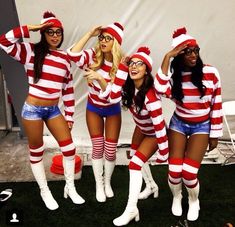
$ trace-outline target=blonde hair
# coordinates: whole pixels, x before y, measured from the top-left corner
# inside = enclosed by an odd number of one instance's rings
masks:
[[[109,73],[109,75],[111,78],[111,82],[113,82],[117,71],[118,70],[118,66],[121,60],[121,59],[124,55],[121,49],[121,47],[117,40],[114,38],[113,46],[112,47],[111,52],[113,56],[113,62],[112,67]],[[96,70],[100,69],[100,68],[104,63],[104,53],[101,51],[100,46],[98,41],[95,46],[95,57],[94,62],[90,67],[91,69],[96,71]]]

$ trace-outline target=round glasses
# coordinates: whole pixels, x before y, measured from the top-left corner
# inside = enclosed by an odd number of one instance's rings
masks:
[[[144,64],[144,62],[143,61],[139,61],[135,62],[131,60],[130,60],[128,64],[129,67],[133,67],[135,65],[137,68],[143,66]]]
[[[52,29],[47,29],[46,32],[49,36],[54,36],[55,33],[57,36],[62,36],[62,32],[63,33],[61,29],[54,30]]]
[[[108,42],[112,40],[114,39],[112,37],[107,35],[108,36],[105,36],[101,34],[101,35],[98,36],[98,40],[101,41],[106,40],[104,41]]]
[[[196,48],[187,48],[184,50],[184,54],[187,56],[191,56],[192,52],[193,53],[198,56],[199,54],[200,48],[198,47],[194,47]]]

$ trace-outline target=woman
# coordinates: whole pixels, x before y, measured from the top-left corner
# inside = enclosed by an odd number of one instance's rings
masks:
[[[74,122],[72,118],[74,111],[74,98],[72,82],[72,76],[70,73],[70,62],[66,53],[58,49],[63,42],[64,32],[62,24],[51,12],[45,12],[40,25],[28,25],[16,28],[1,36],[0,39],[0,47],[9,55],[24,65],[28,78],[29,92],[22,110],[22,119],[26,134],[28,139],[30,155],[30,163],[33,174],[40,188],[42,199],[48,209],[53,210],[57,209],[58,205],[51,193],[48,187],[44,169],[43,160],[44,147],[43,142],[43,126],[44,122],[57,141],[63,154],[63,161],[66,184],[64,190],[64,198],[70,197],[74,203],[81,204],[85,202],[77,193],[74,184],[75,152],[75,147],[72,140],[70,131]],[[35,44],[31,43],[19,42],[20,38],[29,38],[29,31],[40,31],[41,35],[41,41]],[[62,115],[58,107],[58,103],[61,91],[65,112],[65,116]]]
[[[120,65],[109,96],[110,101],[115,103],[122,98],[123,106],[129,109],[133,116],[136,126],[132,139],[132,140],[136,145],[136,151],[130,161],[129,166],[130,181],[129,182],[129,195],[126,208],[123,214],[119,217],[113,220],[114,225],[119,226],[127,225],[132,219],[139,220],[139,212],[137,206],[138,198],[142,184],[142,177],[141,168],[157,149],[157,162],[161,163],[166,161],[168,157],[168,142],[166,132],[165,123],[162,116],[162,112],[161,101],[159,97],[156,93],[153,86],[153,78],[151,74],[152,66],[152,60],[150,56],[149,57],[150,51],[147,47],[140,47],[138,51],[129,58],[125,57]]]
[[[182,190],[182,180],[188,192],[188,197],[189,209],[187,215],[187,219],[191,221],[197,220],[199,215],[199,182],[197,176],[202,160],[208,145],[210,150],[214,149],[218,143],[218,139],[222,134],[222,122],[221,87],[219,74],[216,68],[208,65],[204,65],[199,55],[200,49],[196,39],[186,34],[186,28],[181,28],[174,32],[172,45],[174,49],[170,51],[165,55],[161,68],[156,76],[155,85],[157,91],[164,94],[175,102],[176,107],[169,126],[169,150],[170,154],[169,159],[169,167],[168,182],[173,195],[172,212],[175,216],[182,216],[181,194]],[[172,72],[168,71],[169,65]],[[170,63],[171,58],[173,58],[172,62]]]
[[[86,120],[88,129],[92,143],[92,165],[96,183],[96,198],[98,202],[106,202],[106,197],[109,198],[115,196],[111,187],[111,178],[115,165],[117,144],[119,136],[121,124],[121,109],[119,103],[113,104],[109,102],[98,94],[106,89],[107,85],[113,82],[120,61],[122,57],[121,45],[123,34],[123,26],[116,22],[104,28],[96,27],[84,35],[72,48],[68,50],[71,60],[75,62],[77,66],[85,70],[85,77],[87,78],[89,90],[86,113]],[[94,49],[83,50],[85,45],[91,38],[98,36],[98,41]],[[105,157],[105,161],[103,163],[103,156]]]

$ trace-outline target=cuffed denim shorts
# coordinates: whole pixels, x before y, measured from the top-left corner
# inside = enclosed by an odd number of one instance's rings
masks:
[[[180,119],[174,114],[171,119],[169,126],[169,128],[173,130],[183,134],[187,136],[190,136],[194,134],[209,134],[210,130],[210,122],[209,120],[199,123],[194,123],[196,124],[190,123],[190,124],[185,122]]]
[[[61,114],[61,112],[58,106],[36,106],[29,104],[25,102],[23,106],[21,114],[22,118],[26,119],[27,120],[47,120],[55,117]]]
[[[120,114],[121,112],[121,110],[120,103],[115,104],[107,107],[98,107],[94,105],[89,102],[87,102],[87,110],[89,110],[89,111],[97,113],[99,116],[104,117]]]

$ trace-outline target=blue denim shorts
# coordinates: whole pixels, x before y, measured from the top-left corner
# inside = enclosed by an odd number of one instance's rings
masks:
[[[187,136],[190,136],[194,134],[209,134],[210,130],[210,122],[209,120],[199,123],[194,123],[196,124],[190,123],[186,123],[180,119],[175,115],[173,115],[170,122],[169,127],[171,129],[178,132],[183,134]]]
[[[97,113],[99,116],[104,117],[120,114],[121,112],[121,110],[120,103],[115,104],[107,107],[98,107],[94,105],[89,102],[87,102],[87,110],[89,110],[89,111]]]
[[[27,120],[47,120],[55,117],[61,114],[61,112],[58,106],[36,106],[29,104],[25,102],[23,106],[21,114],[22,118],[26,119]]]

